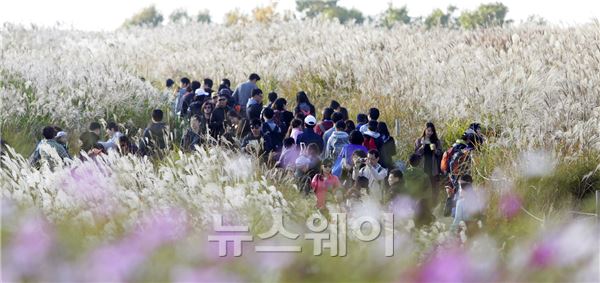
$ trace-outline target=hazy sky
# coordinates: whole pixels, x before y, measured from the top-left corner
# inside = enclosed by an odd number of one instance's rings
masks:
[[[176,8],[185,8],[192,15],[203,9],[208,9],[214,22],[221,22],[225,13],[236,8],[249,13],[254,7],[268,5],[273,0],[257,0],[253,1],[243,0],[0,0],[0,22],[26,23],[34,23],[40,25],[54,25],[60,21],[64,26],[87,30],[111,30],[120,26],[124,20],[143,8],[154,3],[157,8],[166,18]],[[451,3],[461,9],[475,9],[479,4],[499,1],[505,4],[509,9],[508,17],[518,22],[533,14],[541,16],[553,23],[569,25],[588,22],[593,18],[600,18],[600,0],[492,0],[486,1],[476,0],[340,0],[338,5],[357,8],[367,15],[376,15],[387,7],[390,1],[397,7],[404,5],[408,7],[410,16],[424,16],[428,14],[435,8],[445,9]],[[278,5],[278,10],[295,10],[295,0],[279,0]]]

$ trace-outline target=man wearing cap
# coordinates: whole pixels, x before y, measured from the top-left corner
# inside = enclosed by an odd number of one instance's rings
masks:
[[[256,89],[258,88],[256,84],[261,78],[258,74],[252,73],[249,77],[248,81],[241,84],[236,88],[233,94],[233,99],[235,100],[236,106],[240,106],[240,112],[244,118],[246,111],[246,106],[252,94],[252,90]]]
[[[309,115],[304,118],[305,127],[304,131],[298,135],[296,142],[297,145],[304,144],[307,146],[312,143],[314,143],[318,145],[320,152],[323,152],[324,146],[323,140],[321,136],[320,136],[314,132],[314,128],[317,122],[316,117]]]
[[[68,157],[71,158],[71,157],[68,153],[68,136],[66,132],[64,131],[58,131],[56,135],[55,140],[64,148],[67,153]]]
[[[194,91],[196,92],[194,92],[196,96],[203,96],[210,97],[213,92],[212,88],[213,82],[210,78],[205,78],[203,81],[203,85],[199,88]]]

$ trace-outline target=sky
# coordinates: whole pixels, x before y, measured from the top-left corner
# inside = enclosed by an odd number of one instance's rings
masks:
[[[62,27],[86,30],[113,30],[117,28],[128,18],[145,7],[153,5],[167,18],[172,11],[178,8],[185,8],[190,15],[194,15],[200,10],[209,9],[213,22],[222,22],[225,13],[236,8],[248,13],[255,7],[269,5],[274,0],[256,0],[252,1],[244,0],[0,0],[0,23],[9,22],[29,25],[31,23],[41,26],[54,26],[59,22]],[[410,16],[427,16],[435,7],[444,9],[451,4],[458,7],[459,11],[475,9],[480,4],[500,1],[509,8],[508,19],[513,19],[517,23],[531,15],[539,15],[554,24],[565,25],[572,25],[590,22],[593,18],[600,19],[600,0],[442,0],[339,0],[338,5],[361,10],[366,15],[375,15],[386,9],[390,2],[396,7],[406,5]],[[295,0],[279,0],[277,6],[279,11],[290,10],[295,11]]]

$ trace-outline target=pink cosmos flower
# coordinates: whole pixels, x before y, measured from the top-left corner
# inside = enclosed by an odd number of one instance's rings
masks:
[[[186,268],[182,268],[174,270],[172,277],[173,282],[238,282],[243,282],[240,278],[234,275],[221,270],[216,267],[208,267],[194,270]]]
[[[389,207],[395,218],[400,219],[407,219],[411,218],[415,215],[416,203],[412,198],[403,196],[398,196],[391,201]]]
[[[9,264],[15,269],[15,273],[20,274],[27,274],[32,272],[44,262],[49,254],[53,245],[54,239],[52,230],[50,225],[46,220],[39,216],[35,215],[31,215],[23,220],[23,222],[14,235],[9,248],[10,256],[4,259],[9,261]]]
[[[469,260],[466,254],[460,248],[451,248],[447,249],[441,249],[436,251],[421,267],[417,274],[416,282],[428,283],[439,282],[463,282],[468,281],[469,268]]]
[[[140,225],[131,233],[117,243],[101,247],[92,252],[89,257],[85,269],[85,277],[91,280],[100,281],[127,281],[129,277],[135,270],[153,252],[162,245],[178,240],[185,236],[187,231],[186,216],[183,212],[176,210],[170,210],[165,213],[154,216],[148,216],[142,219]]]
[[[517,194],[513,193],[506,193],[501,196],[500,201],[500,211],[504,217],[509,218],[509,219],[514,217],[519,214],[521,207],[521,200],[519,196]]]
[[[533,248],[529,262],[529,266],[540,268],[544,268],[549,266],[553,263],[555,251],[552,244],[550,240],[544,240],[539,243]]]

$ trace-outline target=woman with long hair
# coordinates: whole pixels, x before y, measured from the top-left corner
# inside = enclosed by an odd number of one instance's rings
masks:
[[[283,98],[277,98],[273,104],[274,113],[274,117],[273,119],[277,125],[281,128],[282,132],[287,133],[290,126],[291,122],[294,118],[294,114],[286,109],[287,104],[287,100]]]
[[[205,142],[208,138],[209,132],[210,121],[214,108],[214,104],[209,99],[202,104],[202,113],[200,116],[199,114],[200,120],[199,119],[200,125],[200,134]]]
[[[378,125],[377,131],[380,135],[382,141],[382,145],[380,151],[380,155],[381,157],[379,162],[385,169],[391,170],[394,166],[393,156],[395,156],[397,152],[394,138],[390,134],[386,122],[379,122]]]
[[[202,142],[202,138],[200,133],[201,131],[201,115],[195,115],[190,118],[190,128],[187,129],[181,141],[181,149],[185,152],[190,152],[194,150],[196,145],[200,146]]]
[[[294,116],[298,115],[298,113],[302,113],[305,116],[311,115],[316,117],[316,114],[314,105],[310,103],[308,96],[304,91],[299,91],[296,96],[296,106],[294,110]]]
[[[349,134],[356,129],[356,126],[354,121],[352,120],[347,120],[345,121],[346,125],[346,129],[345,131]]]
[[[421,136],[415,142],[415,154],[419,155],[423,161],[423,168],[426,174],[429,176],[433,190],[433,194],[434,201],[437,200],[439,176],[440,174],[440,164],[443,152],[441,141],[438,136],[435,125],[431,122],[427,122],[425,128]]]

